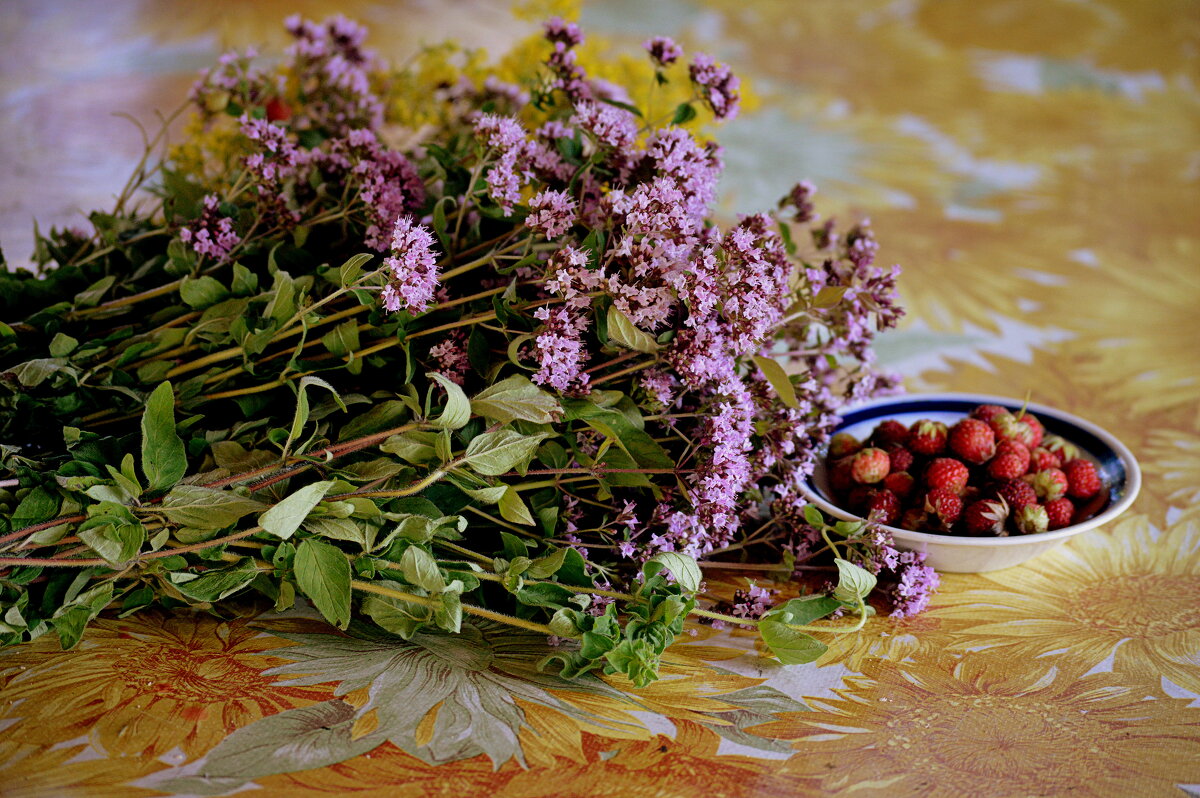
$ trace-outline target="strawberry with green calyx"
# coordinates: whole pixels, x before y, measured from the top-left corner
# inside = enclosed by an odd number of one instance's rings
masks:
[[[1039,499],[1044,502],[1054,500],[1065,496],[1069,486],[1066,475],[1062,470],[1051,468],[1024,476],[1023,480],[1029,483],[1034,489]]]
[[[1019,442],[1008,440],[1002,440],[997,444],[995,456],[987,463],[988,474],[995,480],[1012,480],[1017,479],[1027,472],[1031,457],[1029,450]]]
[[[916,483],[914,477],[906,471],[894,471],[887,475],[882,482],[884,488],[892,492],[902,499],[907,498],[912,491]]]
[[[963,512],[963,503],[961,498],[950,491],[940,488],[935,488],[926,493],[924,512],[934,520],[941,529],[947,530],[957,522]]]
[[[1080,449],[1075,445],[1067,441],[1058,435],[1049,434],[1044,436],[1041,445],[1057,455],[1064,464],[1068,460],[1080,458],[1081,453]]]
[[[916,422],[911,426],[907,445],[912,452],[927,456],[938,456],[945,451],[948,435],[948,428],[943,422],[922,419]]]
[[[1049,517],[1045,508],[1037,504],[1029,504],[1018,509],[1013,513],[1014,524],[1018,532],[1023,535],[1034,534],[1047,531],[1049,527]]]
[[[877,426],[871,437],[874,444],[880,448],[888,449],[893,446],[904,446],[909,438],[909,429],[902,423],[894,419],[887,419]]]
[[[1031,452],[1031,461],[1028,470],[1030,473],[1050,468],[1061,468],[1063,463],[1060,457],[1055,453],[1044,446],[1037,446]]]
[[[899,517],[901,510],[901,505],[898,497],[888,489],[880,489],[873,492],[867,504],[867,514],[868,518],[882,524],[891,525]]]
[[[997,496],[1005,500],[1012,509],[1016,510],[1028,505],[1038,503],[1038,498],[1035,489],[1028,483],[1020,479],[1013,479],[1000,485],[996,491]]]
[[[990,424],[993,418],[1003,414],[1011,414],[1007,408],[993,404],[986,404],[977,406],[969,413],[969,417],[980,420]]]

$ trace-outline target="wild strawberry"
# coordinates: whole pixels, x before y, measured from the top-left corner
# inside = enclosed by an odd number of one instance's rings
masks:
[[[894,445],[904,445],[909,436],[909,430],[904,424],[894,419],[889,419],[884,421],[876,427],[871,437],[877,446],[886,449]]]
[[[887,489],[881,489],[873,492],[867,506],[868,516],[880,523],[890,525],[899,517],[901,509],[900,501],[896,495]]]
[[[1023,535],[1045,532],[1049,527],[1049,517],[1045,508],[1037,503],[1027,505],[1015,511],[1014,516],[1014,524],[1018,532]]]
[[[910,427],[910,433],[907,446],[912,452],[928,456],[938,456],[945,450],[948,433],[948,428],[944,423],[930,420],[919,420]]]
[[[845,498],[845,504],[846,508],[856,513],[865,515],[875,491],[872,486],[861,484],[855,484],[850,490]]]
[[[1072,498],[1085,499],[1092,497],[1101,490],[1102,486],[1099,476],[1093,463],[1083,459],[1074,459],[1066,462],[1062,469],[1067,478],[1068,484],[1067,492]]]
[[[995,416],[989,423],[998,441],[1014,441],[1020,443],[1028,448],[1034,446],[1035,431],[1024,419],[1032,418],[1027,416],[1019,418],[1012,414],[1006,413]],[[1037,439],[1040,443],[1040,433]]]
[[[1069,460],[1078,458],[1081,453],[1078,447],[1057,435],[1045,435],[1041,443],[1041,445],[1053,452],[1058,456],[1063,463]]]
[[[934,488],[926,494],[924,509],[926,513],[934,517],[942,529],[949,529],[961,516],[963,508],[963,503],[960,497],[949,491],[941,488]]]
[[[1047,513],[1048,519],[1048,529],[1052,530],[1065,527],[1071,524],[1075,508],[1070,499],[1063,497],[1045,503],[1044,507]]]
[[[1009,440],[1002,440],[997,446],[995,455],[987,464],[988,473],[993,479],[1002,480],[1010,480],[1017,479],[1027,472],[1030,461],[1030,453],[1022,444]]]
[[[833,435],[830,440],[828,456],[831,458],[838,459],[852,455],[856,453],[862,448],[862,444],[853,435],[844,432],[840,432]]]
[[[915,483],[915,479],[907,471],[894,471],[882,480],[883,487],[891,491],[901,498],[905,498],[911,493]]]
[[[1050,468],[1032,474],[1028,474],[1022,478],[1033,487],[1039,499],[1045,502],[1052,501],[1065,495],[1069,484],[1065,473],[1058,469]]]
[[[831,487],[835,493],[843,493],[847,491],[855,484],[851,472],[851,458],[847,457],[830,462],[828,471]]]
[[[967,418],[958,422],[950,431],[948,441],[949,448],[967,462],[978,465],[982,464],[991,459],[995,451],[995,436],[988,424],[978,419]]]
[[[990,424],[991,420],[998,415],[1011,413],[1008,409],[998,405],[990,404],[976,406],[968,415],[972,418],[979,419]]]
[[[891,473],[896,473],[910,470],[914,462],[914,457],[911,451],[899,445],[894,445],[887,448],[889,456]]]
[[[966,507],[962,517],[969,535],[991,535],[1005,536],[1004,525],[1009,513],[1009,508],[1003,499],[983,499],[975,502]]]
[[[890,471],[890,457],[884,450],[872,447],[863,449],[851,457],[851,475],[855,482],[868,484],[881,481]]]
[[[1031,461],[1028,471],[1034,472],[1050,468],[1062,468],[1062,461],[1060,457],[1052,451],[1042,446],[1034,448],[1031,452]]]
[[[1023,425],[1028,429],[1022,441],[1025,445],[1031,449],[1041,445],[1045,434],[1044,425],[1034,416],[1026,412],[1022,412],[1017,415],[1018,424]]]
[[[941,488],[961,496],[969,478],[969,471],[965,465],[959,461],[952,458],[937,458],[930,463],[925,473],[925,482],[930,489]]]
[[[1030,484],[1019,479],[1013,479],[1000,485],[996,492],[998,496],[1006,501],[1014,511],[1030,504],[1036,504],[1038,498],[1035,490]]]

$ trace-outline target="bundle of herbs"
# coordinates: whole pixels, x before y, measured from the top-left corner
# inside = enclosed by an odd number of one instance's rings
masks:
[[[340,629],[357,616],[405,638],[422,628],[458,632],[464,613],[540,632],[558,639],[557,666],[568,676],[599,667],[645,685],[687,617],[754,626],[784,662],[810,661],[825,649],[808,631],[861,628],[877,581],[899,615],[920,610],[933,577],[915,555],[897,552],[873,524],[826,524],[794,490],[826,441],[841,403],[895,387],[871,367],[873,334],[896,323],[895,273],[872,265],[876,244],[865,224],[842,233],[813,215],[811,186],[801,182],[776,210],[720,226],[710,218],[722,165],[720,149],[695,131],[737,115],[740,86],[727,67],[661,37],[648,42],[642,83],[627,88],[592,74],[577,26],[560,20],[489,69],[478,55],[433,47],[401,69],[389,69],[364,47],[365,29],[341,17],[318,24],[294,18],[286,23],[296,42],[275,66],[258,67],[254,54],[231,53],[200,77],[182,113],[191,115],[182,144],[166,149],[167,118],[145,157],[111,211],[91,214],[92,231],[62,230],[38,238],[37,272],[5,276],[0,294],[0,480],[0,641],[12,645],[53,631],[70,648],[100,611],[132,612],[149,606],[212,608],[246,594],[263,595],[282,611],[302,596]],[[703,565],[755,561],[787,572],[820,559],[836,567],[837,580],[772,608],[754,587],[723,612],[697,607]],[[811,627],[813,620],[845,613],[858,616]]]

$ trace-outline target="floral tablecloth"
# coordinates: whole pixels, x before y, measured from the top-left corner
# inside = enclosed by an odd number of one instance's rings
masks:
[[[621,1],[586,4],[582,17],[589,30],[628,48],[657,32],[715,51],[753,85],[755,106],[725,131],[728,213],[770,205],[798,175],[811,177],[843,218],[869,215],[882,243],[881,259],[902,263],[908,323],[880,343],[881,359],[906,374],[909,390],[961,390],[1031,397],[1095,421],[1129,444],[1146,472],[1142,495],[1125,517],[1020,567],[982,575],[947,575],[929,610],[914,619],[873,618],[860,635],[839,637],[817,664],[785,667],[760,656],[750,634],[700,627],[669,651],[663,679],[640,691],[614,679],[567,682],[536,670],[546,639],[478,623],[458,638],[419,635],[408,643],[336,632],[303,612],[278,617],[247,607],[241,617],[147,613],[99,620],[75,651],[61,652],[53,635],[0,655],[0,793],[6,796],[219,795],[255,788],[267,795],[718,796],[767,795],[1200,795],[1200,321],[1200,5],[1194,0],[870,0],[866,2],[673,0],[651,4]],[[115,192],[141,145],[131,126],[108,115],[113,107],[141,116],[171,105],[220,46],[270,42],[284,14],[344,11],[372,24],[374,46],[399,59],[417,43],[453,35],[468,44],[502,45],[531,26],[496,3],[189,2],[77,4],[8,2],[0,29],[0,239],[13,262],[27,254],[30,216],[61,225]],[[720,594],[739,587],[741,574],[709,575],[708,591]],[[525,4],[531,19],[557,4]]]

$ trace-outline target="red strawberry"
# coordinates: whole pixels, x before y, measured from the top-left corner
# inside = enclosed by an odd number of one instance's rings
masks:
[[[915,479],[906,471],[894,471],[882,480],[883,486],[901,498],[907,497],[911,492],[915,484]]]
[[[969,477],[969,472],[966,466],[959,461],[952,458],[937,458],[930,463],[925,473],[925,482],[930,489],[941,488],[961,496]]]
[[[290,119],[292,115],[292,109],[280,98],[276,97],[269,100],[265,108],[267,120],[271,122],[280,121],[286,121]]]
[[[1004,500],[1012,509],[1017,510],[1028,505],[1037,503],[1037,494],[1033,487],[1020,479],[1013,479],[1000,486],[997,490],[997,495]]]
[[[1014,514],[1014,523],[1018,532],[1023,535],[1045,532],[1049,527],[1049,517],[1045,507],[1035,503],[1019,508]]]
[[[963,514],[963,518],[968,534],[977,536],[990,535],[1005,536],[1004,525],[1009,513],[1009,508],[1003,499],[984,499],[973,503],[967,506]]]
[[[1041,421],[1031,414],[1023,412],[1017,415],[1017,420],[1019,424],[1023,425],[1027,428],[1027,432],[1022,442],[1031,449],[1040,445],[1044,438],[1045,432]]]
[[[909,449],[915,453],[930,456],[937,456],[945,450],[948,433],[948,428],[944,423],[930,420],[919,420],[912,425],[908,442]]]
[[[950,431],[948,442],[950,449],[964,460],[973,464],[980,465],[991,459],[995,451],[995,435],[988,424],[978,419],[967,418],[958,422]]]
[[[851,457],[851,476],[858,483],[873,483],[881,481],[890,471],[890,459],[888,453],[880,449],[871,447],[862,450]]]
[[[935,517],[942,529],[948,529],[960,518],[963,508],[963,503],[960,497],[949,491],[941,488],[934,488],[926,495],[924,508],[925,512]]]
[[[870,502],[875,491],[870,485],[856,484],[850,490],[845,499],[845,504],[846,508],[856,513],[865,515]]]
[[[899,445],[894,445],[887,448],[890,460],[890,468],[892,473],[904,472],[910,470],[914,462],[914,456],[909,450]]]
[[[1030,453],[1022,444],[1009,440],[1003,440],[997,445],[995,457],[987,464],[988,473],[993,479],[1002,480],[1010,480],[1019,478],[1027,472],[1030,461]]]
[[[1060,457],[1052,451],[1042,446],[1034,448],[1031,452],[1031,461],[1029,471],[1034,472],[1050,468],[1062,468],[1062,461]]]
[[[1037,494],[1038,498],[1045,502],[1051,501],[1060,498],[1066,494],[1069,484],[1065,473],[1058,469],[1051,468],[1024,476],[1023,480],[1031,484]]]
[[[990,404],[976,406],[968,415],[972,418],[979,419],[989,424],[993,418],[999,415],[1011,413],[1008,409],[998,405]]]
[[[1093,463],[1083,459],[1073,459],[1066,462],[1062,469],[1067,478],[1068,484],[1067,492],[1072,498],[1081,499],[1087,499],[1098,493],[1103,486]]]
[[[842,432],[834,434],[830,440],[828,457],[838,459],[852,455],[856,453],[862,448],[862,445],[852,434]]]
[[[1044,505],[1048,518],[1048,529],[1052,530],[1070,526],[1074,512],[1074,507],[1070,499],[1063,497],[1048,502]]]
[[[909,436],[909,430],[904,424],[894,419],[888,419],[877,426],[872,435],[872,439],[878,447],[887,449],[894,445],[904,445]]]
[[[868,517],[881,523],[890,525],[899,517],[901,509],[900,501],[896,495],[887,489],[881,489],[873,492],[867,506]]]

